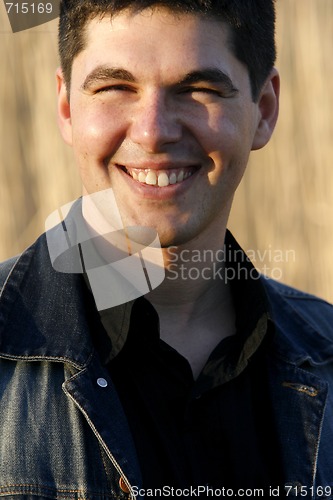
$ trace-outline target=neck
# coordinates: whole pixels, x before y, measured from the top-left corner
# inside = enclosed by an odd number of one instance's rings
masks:
[[[206,234],[199,238],[184,245],[167,247],[163,249],[163,255],[166,275],[162,284],[146,296],[157,308],[168,308],[172,310],[181,308],[190,310],[192,306],[206,309],[209,304],[221,303],[225,297],[229,297],[229,288],[223,279],[224,261],[224,243],[226,227],[224,224],[219,232],[212,235]],[[190,312],[195,314],[196,309]]]
[[[219,238],[215,232],[213,242],[210,246],[197,244],[184,247],[172,247],[163,250],[166,266],[166,277],[161,285],[145,296],[154,306],[159,316],[161,338],[188,359],[191,365],[194,377],[198,376],[213,349],[222,339],[235,333],[235,317],[233,303],[230,288],[223,278],[224,264],[224,256],[223,252],[225,233],[225,227]]]

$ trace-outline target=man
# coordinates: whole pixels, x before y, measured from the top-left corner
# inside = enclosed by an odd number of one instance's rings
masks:
[[[131,238],[131,243],[145,246],[144,231],[150,227],[157,233],[162,249],[166,275],[162,284],[143,296],[109,308],[98,308],[84,253],[78,244],[84,276],[56,266],[44,235],[16,261],[3,264],[3,287],[0,304],[1,401],[0,493],[6,497],[98,499],[108,498],[253,496],[301,496],[309,498],[333,497],[332,406],[333,308],[324,302],[264,278],[257,273],[226,229],[233,196],[243,174],[251,151],[264,147],[271,137],[278,115],[279,76],[274,66],[274,2],[266,0],[160,2],[148,1],[69,1],[61,6],[59,37],[61,68],[57,73],[59,126],[65,141],[72,146],[83,184],[83,200],[74,206],[68,218],[52,232],[53,242],[82,223],[91,236],[98,254],[107,264],[109,247],[124,248],[112,239],[114,210],[108,200],[114,200],[124,228],[143,228],[143,233]],[[116,293],[114,281],[109,280],[110,295]],[[101,194],[103,201],[95,205],[95,196]]]

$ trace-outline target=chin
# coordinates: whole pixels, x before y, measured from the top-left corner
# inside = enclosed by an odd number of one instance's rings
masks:
[[[177,232],[173,230],[172,233],[168,232],[169,233],[163,233],[158,232],[159,237],[161,246],[163,248],[167,248],[173,246],[177,246],[177,247],[185,245],[194,240],[196,235],[192,234],[188,231],[184,232],[185,231],[177,231]]]
[[[162,216],[156,210],[154,214],[147,214],[144,218],[142,214],[133,216],[122,217],[124,226],[139,226],[154,229],[159,237],[160,244],[162,248],[167,248],[171,246],[179,246],[184,245],[193,240],[198,236],[203,229],[200,224],[195,224],[182,214],[173,215],[172,217],[164,215]]]

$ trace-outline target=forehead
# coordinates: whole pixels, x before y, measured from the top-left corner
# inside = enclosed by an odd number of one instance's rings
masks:
[[[94,66],[109,64],[120,66],[132,65],[130,69],[140,71],[160,67],[166,74],[169,70],[174,73],[190,66],[212,65],[217,66],[223,65],[232,66],[236,60],[230,48],[228,27],[222,22],[193,14],[174,13],[163,8],[145,9],[139,13],[128,11],[123,11],[112,17],[106,16],[101,19],[97,18],[88,21],[85,31],[85,44],[84,48],[77,57],[84,66],[86,71],[91,71]]]

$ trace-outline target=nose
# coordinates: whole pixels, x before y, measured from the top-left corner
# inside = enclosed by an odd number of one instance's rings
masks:
[[[177,142],[180,140],[182,133],[182,127],[177,115],[177,111],[170,101],[169,103],[163,92],[156,91],[151,93],[139,102],[137,107],[134,111],[131,122],[130,137],[133,142],[143,147],[145,151],[152,153],[160,151],[165,145]]]

